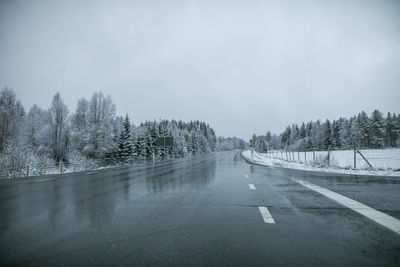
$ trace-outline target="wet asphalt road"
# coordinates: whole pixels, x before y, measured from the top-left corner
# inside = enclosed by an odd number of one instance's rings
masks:
[[[400,219],[400,178],[389,177],[344,176],[305,172],[249,165],[243,161],[238,151],[212,154],[189,159],[168,161],[125,168],[83,173],[0,181],[0,266],[24,265],[29,266],[105,266],[156,266],[335,266],[400,266],[400,235],[349,209],[295,182],[291,178],[302,179],[344,195]],[[267,206],[276,224],[264,223],[258,206]],[[250,183],[255,185],[256,190],[249,190]]]

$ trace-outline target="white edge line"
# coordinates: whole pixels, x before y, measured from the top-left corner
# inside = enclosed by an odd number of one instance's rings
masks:
[[[384,213],[374,209],[359,202],[337,193],[327,189],[311,183],[297,179],[292,179],[302,185],[323,195],[337,202],[342,205],[351,209],[360,214],[393,231],[400,235],[400,220],[393,217]]]

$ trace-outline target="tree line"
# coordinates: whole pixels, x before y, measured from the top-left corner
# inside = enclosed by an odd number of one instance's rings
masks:
[[[217,138],[217,145],[216,147],[217,151],[232,151],[236,149],[240,149],[242,150],[246,148],[246,144],[245,141],[239,138],[235,137],[229,137],[225,138],[225,137],[220,136],[218,137]]]
[[[270,149],[278,149],[302,151],[318,150],[351,149],[355,146],[359,148],[370,148],[374,149],[383,148],[400,147],[400,114],[397,114],[388,112],[385,117],[379,110],[374,110],[369,116],[363,111],[357,115],[349,118],[341,118],[331,121],[328,119],[322,123],[318,120],[315,122],[311,121],[300,125],[294,124],[287,126],[285,130],[278,135],[273,134],[269,131],[264,135],[253,135],[253,140],[256,151],[265,152]]]
[[[62,164],[68,166],[69,163],[87,159],[99,160],[104,164],[111,164],[141,162],[177,158],[216,151],[217,139],[214,131],[206,122],[194,121],[187,122],[171,120],[149,121],[136,125],[131,124],[128,114],[124,117],[116,115],[116,106],[110,96],[106,96],[99,92],[94,93],[90,100],[79,98],[75,112],[71,113],[58,92],[53,96],[50,109],[44,109],[36,105],[32,106],[27,113],[13,90],[7,87],[0,91],[0,159],[3,169],[8,164],[22,166],[38,163],[55,165]],[[157,139],[164,136],[172,136],[172,145],[166,148],[157,146]]]

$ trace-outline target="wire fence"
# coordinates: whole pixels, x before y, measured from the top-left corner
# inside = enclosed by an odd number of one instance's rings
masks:
[[[400,149],[364,149],[360,150],[356,148],[350,150],[340,150],[318,151],[294,151],[272,150],[265,153],[268,158],[280,159],[289,162],[295,162],[308,165],[319,166],[330,166],[348,169],[362,169],[387,170],[400,171]]]

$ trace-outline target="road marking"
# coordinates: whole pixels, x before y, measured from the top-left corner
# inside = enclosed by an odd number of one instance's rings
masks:
[[[249,177],[246,173],[244,176],[245,178],[249,178]]]
[[[275,223],[275,222],[272,217],[272,216],[269,211],[267,207],[259,206],[261,207],[258,207],[261,214],[263,218],[265,223]]]
[[[54,178],[49,178],[47,179],[35,180],[35,182],[39,182],[52,180],[56,179]]]
[[[310,189],[315,191],[329,198],[334,200],[342,205],[351,209],[362,215],[363,215],[379,224],[380,224],[389,229],[400,235],[400,220],[393,217],[363,204],[354,200],[322,187],[313,184],[308,182],[296,179],[292,179],[295,181]]]
[[[248,185],[251,190],[256,190],[256,186],[255,188],[254,184],[250,184]]]

